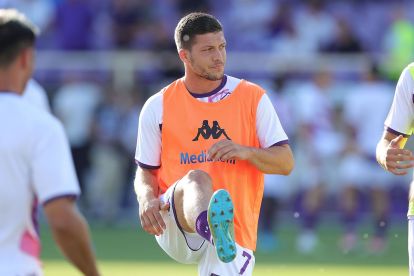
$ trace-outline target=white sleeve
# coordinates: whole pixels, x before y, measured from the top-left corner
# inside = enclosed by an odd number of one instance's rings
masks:
[[[136,153],[135,157],[137,164],[143,168],[152,169],[156,169],[160,167],[161,151],[161,135],[162,113],[162,93],[159,92],[148,99],[141,111],[139,120],[137,142]]]
[[[47,123],[42,130],[38,132],[34,146],[33,144],[32,166],[33,186],[40,203],[44,204],[56,198],[67,196],[78,196],[80,193],[79,185],[70,151],[69,144],[62,125],[56,119],[50,120],[48,117]]]
[[[407,136],[411,135],[413,131],[414,109],[413,104],[414,79],[413,81],[414,74],[414,67],[412,64],[410,73],[410,67],[408,67],[403,71],[397,84],[393,102],[387,117],[385,121],[385,125],[388,131],[393,132],[396,134],[403,134]]]
[[[23,94],[23,99],[27,100],[35,106],[36,106],[46,111],[50,112],[50,107],[46,92],[44,88],[37,82],[33,79],[30,79],[27,84]]]
[[[288,143],[288,138],[281,124],[275,109],[272,104],[268,96],[264,94],[261,99],[257,107],[256,124],[257,133],[259,140],[261,148],[268,148],[272,146],[285,144]]]

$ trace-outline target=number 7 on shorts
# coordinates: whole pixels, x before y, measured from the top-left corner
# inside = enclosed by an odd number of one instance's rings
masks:
[[[247,252],[245,251],[243,251],[242,256],[247,258],[244,264],[239,273],[239,275],[243,275],[243,274],[245,271],[250,261],[252,256]]]

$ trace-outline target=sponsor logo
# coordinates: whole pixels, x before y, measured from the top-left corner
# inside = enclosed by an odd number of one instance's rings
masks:
[[[201,135],[205,140],[212,138],[213,139],[218,139],[222,136],[224,135],[227,139],[231,140],[227,134],[226,133],[225,129],[222,129],[219,125],[218,121],[213,121],[211,128],[208,121],[209,120],[203,120],[202,125],[198,130],[198,131],[195,137],[192,141],[198,141]]]
[[[192,164],[210,162],[225,162],[231,164],[236,164],[236,160],[232,159],[233,160],[223,160],[215,161],[209,158],[207,158],[207,155],[206,150],[202,150],[200,154],[189,154],[188,152],[186,153],[180,153],[180,164],[184,165],[187,164]]]

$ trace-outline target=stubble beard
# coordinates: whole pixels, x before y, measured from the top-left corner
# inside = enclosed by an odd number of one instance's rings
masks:
[[[225,73],[220,73],[214,74],[206,72],[204,74],[200,74],[199,76],[211,81],[215,81],[220,80],[223,78],[224,74]]]
[[[193,72],[198,76],[207,80],[213,81],[217,81],[223,79],[224,75],[224,70],[223,72],[215,73],[211,73],[204,69],[196,65],[192,57],[190,57],[191,64],[193,68]]]

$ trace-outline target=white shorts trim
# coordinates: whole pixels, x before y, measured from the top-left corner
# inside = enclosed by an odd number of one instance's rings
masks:
[[[410,276],[414,276],[414,216],[408,216],[408,246],[409,266],[409,274]]]

